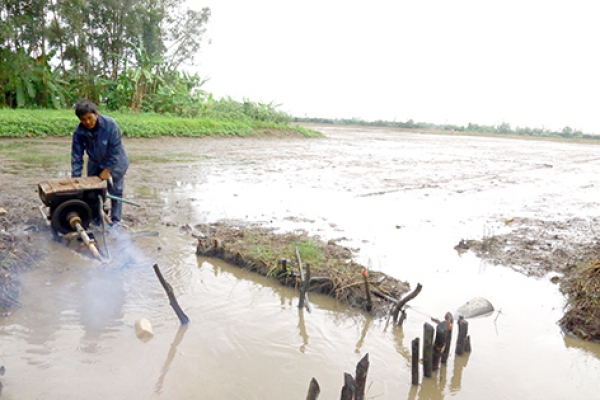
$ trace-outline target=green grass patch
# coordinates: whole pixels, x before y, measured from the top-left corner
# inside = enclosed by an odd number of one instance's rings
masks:
[[[188,137],[220,136],[243,137],[261,135],[298,135],[306,137],[321,137],[320,133],[298,126],[293,126],[288,124],[253,120],[223,120],[204,118],[185,118],[147,113],[136,114],[113,112],[104,113],[116,120],[123,136],[128,137],[154,137],[165,136]],[[0,137],[24,138],[53,136],[62,137],[71,135],[78,123],[77,118],[72,110],[58,110],[42,109],[38,110],[22,109],[0,109]]]

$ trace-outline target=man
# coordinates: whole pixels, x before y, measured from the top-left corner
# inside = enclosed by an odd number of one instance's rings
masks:
[[[75,112],[80,122],[73,134],[72,141],[71,163],[72,169],[72,177],[80,177],[82,173],[84,152],[88,154],[87,176],[98,176],[104,180],[109,180],[112,176],[112,184],[108,184],[108,192],[112,195],[123,198],[124,178],[130,162],[121,140],[121,133],[115,121],[110,117],[98,113],[97,106],[91,101],[84,99],[80,99],[75,106]],[[116,224],[120,222],[122,211],[122,203],[111,199],[111,221]]]

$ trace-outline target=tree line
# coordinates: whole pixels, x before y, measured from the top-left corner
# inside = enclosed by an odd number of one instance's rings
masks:
[[[505,122],[495,125],[485,125],[470,123],[468,125],[438,124],[422,122],[416,122],[410,119],[405,122],[399,121],[387,121],[383,120],[367,121],[358,118],[342,119],[295,117],[292,122],[350,125],[354,125],[397,128],[404,129],[429,130],[452,132],[480,133],[543,137],[559,137],[573,139],[589,139],[600,140],[600,135],[591,134],[585,133],[580,130],[566,126],[561,130],[555,130],[543,127],[539,128],[522,127],[518,127],[513,128],[510,123]]]
[[[1,0],[0,5],[0,107],[51,108],[65,108],[75,103],[78,98],[88,98],[112,110],[150,111],[187,116],[197,116],[206,106],[206,96],[200,88],[205,81],[197,75],[181,71],[182,64],[193,61],[201,46],[211,12],[208,7],[198,11],[185,7],[184,0]]]

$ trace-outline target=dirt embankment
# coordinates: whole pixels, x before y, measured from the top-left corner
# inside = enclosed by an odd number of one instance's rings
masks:
[[[351,306],[368,312],[377,317],[383,317],[389,315],[395,305],[409,289],[408,283],[393,278],[381,272],[367,271],[365,267],[353,261],[353,255],[351,250],[338,244],[333,240],[324,242],[315,237],[310,237],[305,233],[275,233],[272,229],[231,222],[199,225],[189,229],[199,233],[193,235],[198,237],[197,254],[202,256],[217,257],[240,267],[278,280],[284,285],[300,288],[303,284],[302,275],[310,271],[310,276],[305,276],[308,291],[327,295]],[[301,274],[300,265],[304,268]]]
[[[514,218],[506,221],[510,229],[507,233],[471,240],[461,240],[454,248],[460,252],[472,251],[479,257],[492,263],[503,265],[530,276],[542,277],[551,274],[553,282],[559,283],[561,292],[565,294],[567,301],[564,316],[559,322],[565,330],[585,340],[600,341],[600,239],[595,233],[594,228],[600,221],[574,218],[564,221],[545,221],[526,218]],[[590,232],[594,233],[590,238]]]

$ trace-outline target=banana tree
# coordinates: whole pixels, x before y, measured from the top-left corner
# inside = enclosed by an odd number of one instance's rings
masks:
[[[154,71],[160,62],[160,60],[150,57],[150,56],[144,46],[142,38],[140,36],[138,46],[130,42],[136,58],[137,65],[133,68],[131,77],[134,89],[131,100],[130,107],[133,112],[139,112],[141,109],[144,96],[151,87],[154,81],[162,82],[162,78],[155,73]]]

